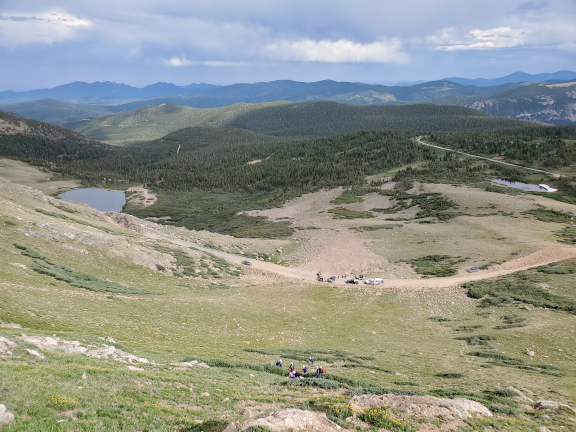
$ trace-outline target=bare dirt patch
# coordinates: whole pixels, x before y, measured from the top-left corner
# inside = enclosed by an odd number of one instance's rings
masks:
[[[54,194],[58,192],[62,192],[79,187],[79,182],[74,180],[53,180],[52,174],[40,171],[37,167],[29,165],[23,162],[9,159],[0,159],[0,177],[11,182],[22,185],[31,187],[40,191],[46,194]]]

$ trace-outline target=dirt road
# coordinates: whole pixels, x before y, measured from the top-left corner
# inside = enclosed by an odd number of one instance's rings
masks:
[[[524,167],[510,163],[498,160],[466,153],[464,152],[442,147],[428,143],[422,141],[422,136],[415,138],[418,143],[426,146],[444,150],[464,155],[497,163],[515,167],[521,169],[525,169],[542,173],[558,178],[561,175],[550,172],[538,169]]]
[[[391,279],[386,279],[386,275],[380,276],[384,279],[381,288],[437,288],[461,285],[466,282],[486,279],[500,276],[576,257],[576,248],[567,246],[550,246],[523,257],[508,261],[491,269],[449,277],[437,278]],[[314,271],[286,267],[271,263],[253,260],[250,270],[257,270],[276,274],[285,278],[304,283],[321,283],[316,281]],[[193,247],[199,250],[213,254],[236,265],[241,265],[245,257],[240,256],[204,247],[192,242],[166,237],[157,233],[147,232],[142,235],[158,240],[166,240],[185,247]],[[338,278],[332,285],[345,285],[344,280]],[[361,285],[365,287],[374,287],[370,285]]]

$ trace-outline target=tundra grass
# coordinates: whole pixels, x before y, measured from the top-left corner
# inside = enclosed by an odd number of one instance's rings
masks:
[[[50,401],[53,396],[75,401],[74,418],[58,424],[64,430],[175,430],[193,430],[196,419],[224,426],[232,419],[236,419],[246,402],[254,406],[273,403],[277,407],[302,407],[302,402],[318,392],[336,398],[352,382],[361,384],[363,390],[397,389],[400,381],[415,383],[414,390],[428,394],[452,381],[434,376],[445,371],[467,371],[456,383],[465,391],[480,393],[502,388],[504,384],[528,388],[541,398],[568,402],[576,400],[576,386],[567,377],[576,373],[572,357],[576,352],[571,314],[544,308],[521,312],[514,302],[478,309],[481,300],[466,297],[462,288],[425,292],[382,291],[381,295],[351,287],[333,287],[292,283],[270,284],[241,279],[226,281],[227,289],[209,289],[213,284],[200,278],[183,280],[134,263],[116,252],[136,245],[122,242],[120,236],[109,236],[104,243],[84,243],[71,239],[55,243],[38,227],[24,220],[13,226],[0,224],[0,320],[21,324],[25,329],[0,329],[0,335],[13,338],[24,332],[29,335],[54,335],[69,340],[97,342],[99,337],[112,336],[124,350],[163,364],[181,361],[187,357],[220,359],[222,366],[179,371],[157,366],[158,370],[130,371],[122,364],[80,357],[49,354],[46,363],[25,356],[16,361],[0,360],[1,399],[19,415],[29,416],[19,430],[41,430],[66,416]],[[330,381],[338,383],[339,389],[280,386],[283,376],[238,367],[236,362],[263,367],[277,360],[278,353],[263,350],[293,350],[297,353],[343,352],[370,367],[344,367],[342,362],[326,364]],[[19,254],[13,243],[25,245],[53,262],[128,286],[165,292],[163,296],[110,295],[77,288],[30,270],[31,257]],[[470,351],[503,351],[512,358],[523,358],[526,346],[534,349],[539,357],[524,361],[524,365],[549,365],[561,369],[563,376],[525,369],[492,364],[490,369],[481,366],[499,359],[466,355]],[[453,338],[488,332],[504,315],[530,316],[528,327],[499,330],[492,350],[474,346]],[[569,298],[574,274],[550,274],[535,271],[550,287],[550,293]],[[455,331],[459,326],[477,329],[469,334]],[[430,315],[451,319],[433,321]],[[393,375],[381,369],[396,371],[402,376]],[[202,397],[203,392],[210,392],[210,398]],[[89,379],[80,378],[85,370]],[[33,212],[39,219],[47,216]]]

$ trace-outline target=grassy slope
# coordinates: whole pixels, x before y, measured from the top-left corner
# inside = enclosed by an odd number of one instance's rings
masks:
[[[135,142],[148,141],[160,138],[170,133],[183,128],[199,126],[206,127],[222,127],[235,117],[264,107],[281,105],[288,102],[274,102],[267,104],[249,104],[241,103],[221,108],[213,108],[203,109],[167,104],[146,107],[135,110],[73,123],[67,126],[80,133],[102,141],[117,145],[123,145]]]
[[[513,386],[532,390],[538,397],[573,403],[576,398],[574,375],[575,340],[570,331],[574,316],[545,309],[520,310],[516,304],[477,309],[479,301],[467,298],[460,287],[432,292],[376,291],[283,283],[271,284],[229,277],[224,280],[229,289],[210,289],[210,280],[174,278],[135,264],[122,250],[161,258],[151,251],[152,242],[99,218],[95,212],[71,214],[19,192],[10,184],[4,184],[0,217],[0,317],[24,325],[28,335],[55,335],[70,340],[100,342],[98,336],[112,336],[125,350],[161,363],[180,361],[186,357],[221,357],[263,365],[276,360],[278,356],[243,351],[247,348],[342,350],[353,356],[369,356],[375,359],[362,361],[367,368],[344,368],[324,363],[329,372],[381,386],[399,387],[395,382],[408,381],[423,392],[453,388],[477,392]],[[326,393],[328,402],[348,400],[331,392],[313,393],[305,388],[286,390],[273,384],[282,378],[241,368],[195,369],[177,372],[164,366],[148,367],[142,372],[128,371],[124,365],[109,361],[88,360],[81,356],[50,354],[45,362],[23,357],[24,363],[0,360],[0,378],[4,387],[0,399],[19,415],[29,415],[21,430],[40,430],[40,424],[66,417],[63,411],[50,402],[52,396],[66,396],[78,420],[70,420],[61,426],[63,430],[110,430],[122,423],[127,430],[158,428],[165,431],[177,425],[193,425],[195,420],[237,419],[242,406],[274,403],[274,407],[302,407],[307,400]],[[9,263],[31,265],[31,258],[19,255],[14,242],[34,248],[55,262],[127,285],[165,292],[162,296],[110,296],[78,289]],[[561,368],[567,376],[561,377],[501,366],[484,367],[488,359],[465,355],[477,348],[455,338],[478,333],[497,338],[491,342],[498,352],[524,360],[526,364],[545,363]],[[543,280],[551,292],[573,297],[572,275],[547,274]],[[515,313],[529,320],[527,327],[495,330],[504,315]],[[114,234],[34,211],[38,207],[113,230]],[[437,378],[436,373],[459,372],[465,375],[455,379]],[[0,328],[0,335],[13,337],[23,332]],[[524,356],[526,346],[536,350],[536,359]],[[450,321],[431,321],[430,316],[442,316]],[[398,371],[402,376],[393,375],[377,368]],[[210,399],[200,396],[205,390],[211,394]],[[80,379],[84,371],[89,379]],[[74,239],[61,235],[74,234]]]

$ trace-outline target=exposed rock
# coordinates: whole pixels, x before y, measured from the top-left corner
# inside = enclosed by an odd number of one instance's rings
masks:
[[[324,413],[305,411],[294,409],[285,409],[267,414],[265,417],[254,419],[249,419],[238,425],[231,424],[225,431],[227,432],[238,431],[245,431],[251,427],[256,426],[266,427],[275,432],[307,432],[311,431],[320,432],[327,432],[340,431],[343,429],[335,423],[329,420]]]
[[[4,337],[0,337],[0,355],[12,355],[12,352],[9,350],[16,348],[17,344]]]
[[[146,370],[144,368],[140,368],[135,366],[130,365],[126,367],[130,370],[137,371],[142,371]]]
[[[539,432],[552,432],[549,429],[543,426],[539,427]]]
[[[82,375],[82,379],[85,380],[87,379],[87,374],[84,372]]]
[[[247,408],[242,411],[242,415],[244,416],[244,420],[254,419],[260,415],[260,412],[254,409],[250,408]]]
[[[206,368],[210,368],[210,366],[205,363],[197,361],[198,360],[191,360],[193,361],[177,363],[172,363],[171,365],[179,367],[190,367],[197,366]]]
[[[134,355],[115,348],[116,347],[106,345],[83,347],[79,341],[69,341],[55,337],[42,337],[22,335],[19,339],[24,342],[34,344],[43,351],[60,352],[71,354],[83,354],[95,359],[110,359],[126,363],[149,363],[148,359],[138,357]]]
[[[210,397],[210,394],[208,392],[204,392],[199,395],[202,397]]]
[[[143,228],[142,223],[140,219],[133,216],[122,213],[110,212],[106,212],[105,215],[111,218],[114,222],[123,227],[141,233]]]
[[[99,337],[99,339],[112,343],[116,344],[117,342],[111,337]]]
[[[571,407],[565,404],[560,403],[555,401],[543,400],[538,400],[534,406],[534,410],[549,411],[559,411],[563,408],[570,410],[576,415],[576,408]]]
[[[491,417],[492,413],[483,405],[477,402],[462,398],[448,399],[439,398],[428,396],[408,396],[388,394],[383,396],[367,395],[356,396],[348,403],[354,410],[361,411],[374,407],[391,407],[401,410],[403,416],[414,416],[423,417],[429,419],[444,419],[450,416],[457,419],[465,420],[469,418],[473,415],[478,415]]]
[[[535,354],[535,352],[534,351],[529,349],[530,348],[526,348],[526,355],[533,357]]]
[[[21,325],[14,323],[10,323],[0,322],[0,328],[5,328],[18,329],[22,328]]]
[[[533,400],[529,398],[521,391],[515,388],[515,387],[510,386],[505,389],[510,390],[517,394],[516,398],[521,401],[528,401],[532,403],[533,403]]]
[[[31,349],[25,349],[25,352],[29,355],[35,357],[39,359],[45,359],[46,357],[42,354],[35,350]]]
[[[6,410],[6,407],[2,404],[0,404],[0,428],[5,425],[10,425],[14,423],[15,421],[14,416],[11,412]]]

